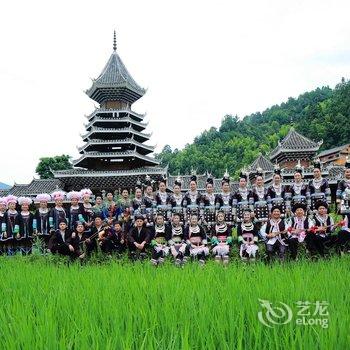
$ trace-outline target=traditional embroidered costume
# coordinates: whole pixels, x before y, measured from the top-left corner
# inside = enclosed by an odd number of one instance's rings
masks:
[[[170,247],[170,251],[172,255],[175,260],[175,265],[179,265],[185,262],[186,260],[185,254],[186,250],[186,244],[184,234],[184,228],[182,224],[180,224],[180,216],[177,214],[173,214],[173,220],[170,227],[171,233],[170,239],[169,239],[168,243]],[[178,223],[177,221],[176,223],[174,218],[177,216],[178,218]]]
[[[162,216],[158,213],[156,220],[153,230],[152,235],[151,245],[152,249],[152,257],[151,261],[153,265],[158,265],[163,263],[166,256],[168,256],[170,249],[167,242],[171,239],[171,230],[169,225],[165,224]]]
[[[51,229],[54,231],[58,230],[59,221],[66,220],[67,222],[68,216],[63,206],[63,201],[65,198],[65,192],[61,191],[56,191],[51,194],[52,199],[55,201],[55,207],[50,210],[49,219],[50,231]]]
[[[258,230],[256,226],[249,217],[249,220],[244,220],[239,224],[237,228],[237,232],[238,242],[240,246],[240,251],[239,253],[242,260],[251,260],[251,261],[255,260],[258,249],[257,243],[258,241]],[[250,211],[246,212],[250,215]]]
[[[263,225],[260,232],[261,236],[265,239],[267,256],[268,261],[270,262],[275,254],[278,253],[278,256],[281,261],[284,261],[286,249],[288,245],[286,241],[287,237],[288,237],[285,223],[281,217],[281,209],[278,207],[272,207],[271,211],[272,215],[274,211],[278,210],[279,214],[267,221],[267,223]]]
[[[225,221],[228,223],[232,224],[235,218],[236,214],[236,212],[234,212],[233,203],[233,194],[231,193],[230,182],[230,178],[228,172],[226,171],[222,179],[221,183],[222,191],[216,197],[216,208],[219,209],[224,212],[225,216]]]
[[[311,209],[316,211],[316,203],[321,201],[325,202],[330,203],[331,199],[330,194],[331,196],[330,188],[327,179],[323,178],[321,172],[322,168],[321,167],[321,162],[318,160],[316,160],[313,165],[314,171],[314,178],[309,181],[308,188],[310,194],[311,200]]]
[[[316,257],[318,254],[322,257],[325,257],[326,249],[330,243],[331,244],[334,239],[331,238],[331,234],[334,230],[334,222],[331,216],[327,215],[328,203],[320,201],[315,203],[315,208],[317,211],[314,215],[314,219],[313,219],[316,230],[308,231],[305,239],[307,246],[307,248],[311,254],[312,257]],[[320,214],[320,210],[321,206],[323,209],[325,214]]]
[[[224,220],[224,213],[219,211],[217,215],[218,218],[217,222],[212,228],[211,241],[212,247],[212,252],[217,262],[221,262],[221,261],[225,264],[227,264],[229,260],[230,247],[232,246],[232,227],[226,224]]]
[[[207,240],[206,235],[204,230],[198,223],[194,224],[189,223],[186,228],[184,237],[187,244],[187,248],[186,253],[189,256],[193,258],[198,258],[200,264],[204,264],[207,256],[209,255],[209,250],[207,246]]]
[[[288,231],[288,245],[291,259],[296,261],[297,257],[299,245],[303,243],[306,237],[307,231],[314,224],[311,220],[307,218],[306,213],[306,205],[302,203],[297,203],[293,208],[294,216],[290,218],[289,222],[288,222],[286,227]]]

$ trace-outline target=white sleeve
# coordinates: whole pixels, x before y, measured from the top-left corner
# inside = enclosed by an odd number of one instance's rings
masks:
[[[291,235],[291,231],[290,233],[288,230],[292,225],[292,221],[287,219],[286,221],[285,219],[285,230],[287,230],[288,237],[292,236]]]
[[[260,234],[262,238],[266,238],[266,233],[267,235],[266,230],[267,225],[266,223],[261,227],[260,232]]]
[[[315,226],[315,221],[313,219],[309,218],[308,221],[308,227],[310,228],[314,226]]]
[[[333,232],[335,228],[334,225],[334,221],[333,217],[330,216],[330,223],[331,227],[330,228],[330,232]]]

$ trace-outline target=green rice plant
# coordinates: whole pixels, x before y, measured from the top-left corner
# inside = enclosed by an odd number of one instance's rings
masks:
[[[170,261],[156,269],[147,262],[131,263],[124,259],[82,264],[53,256],[0,258],[0,276],[1,280],[0,295],[0,349],[282,349],[348,349],[350,342],[349,326],[350,322],[349,270],[350,256],[313,262],[303,259],[297,262],[268,265],[262,263],[246,264],[233,260],[227,268],[210,261],[204,268],[195,263],[189,263],[183,268],[175,268]],[[296,325],[297,301],[328,301],[328,328],[323,328],[319,325]],[[270,328],[259,321],[258,313],[263,310],[258,299],[268,300],[273,303],[285,302],[293,311],[293,320],[285,324],[272,324]]]

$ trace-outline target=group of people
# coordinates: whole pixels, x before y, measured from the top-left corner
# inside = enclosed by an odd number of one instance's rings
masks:
[[[287,186],[283,185],[280,169],[276,167],[271,186],[265,187],[262,169],[257,169],[252,187],[248,186],[248,173],[240,173],[238,189],[232,193],[227,171],[221,180],[221,192],[214,195],[214,180],[208,176],[205,193],[200,193],[197,188],[197,178],[194,174],[190,180],[189,191],[182,193],[182,180],[178,178],[170,191],[166,179],[161,179],[155,184],[148,176],[143,183],[137,182],[133,198],[127,189],[123,189],[117,202],[112,191],[103,198],[86,189],[66,193],[58,190],[51,194],[40,194],[36,198],[8,196],[0,199],[0,251],[2,255],[31,254],[34,239],[41,241],[42,251],[83,259],[100,250],[104,253],[120,255],[127,253],[132,260],[149,258],[153,265],[162,264],[169,255],[177,265],[183,265],[189,260],[196,260],[203,265],[210,255],[218,262],[228,264],[233,248],[236,244],[242,260],[253,261],[264,243],[267,260],[278,259],[297,259],[299,247],[305,243],[306,249],[312,257],[325,256],[331,246],[341,253],[347,252],[350,239],[350,162],[346,161],[344,177],[338,184],[337,207],[343,219],[336,223],[328,212],[331,199],[331,194],[327,179],[322,177],[320,162],[314,164],[314,178],[307,183],[303,179],[303,168],[297,164],[294,174],[294,182]],[[34,203],[37,210],[30,211]]]

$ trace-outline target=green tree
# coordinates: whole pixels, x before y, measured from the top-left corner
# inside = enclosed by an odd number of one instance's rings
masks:
[[[289,98],[286,102],[271,107],[262,112],[253,113],[241,119],[233,115],[225,115],[219,128],[211,128],[202,132],[194,140],[193,144],[188,144],[181,150],[172,151],[171,147],[167,144],[157,156],[162,165],[169,165],[170,174],[189,173],[192,167],[203,174],[207,170],[217,177],[221,177],[226,169],[233,175],[238,173],[243,166],[248,166],[260,152],[265,155],[275,148],[279,140],[287,134],[291,126],[307,137],[316,141],[323,140],[322,149],[334,147],[349,143],[350,127],[350,82],[343,79],[334,89],[324,87],[305,93],[296,98]]]
[[[36,168],[36,172],[40,177],[42,179],[46,179],[53,178],[54,176],[51,170],[65,170],[72,169],[73,167],[70,161],[71,157],[67,155],[59,155],[61,156],[49,157],[44,157],[40,158],[39,162]]]

